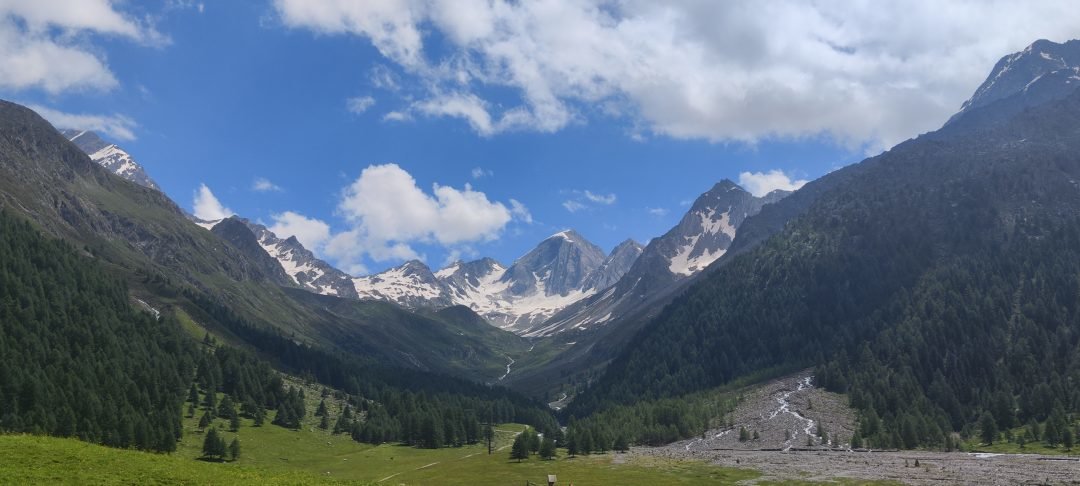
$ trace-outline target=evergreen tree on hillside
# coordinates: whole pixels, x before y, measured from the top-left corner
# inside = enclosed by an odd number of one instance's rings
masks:
[[[566,438],[566,442],[567,454],[571,457],[575,457],[580,451],[576,432],[568,432]]]
[[[993,444],[998,435],[997,422],[990,412],[984,412],[980,421],[980,435],[983,443],[989,445]]]
[[[528,438],[524,432],[516,436],[511,448],[510,457],[511,459],[515,459],[519,462],[522,460],[528,459],[530,454],[528,448]]]
[[[618,452],[627,452],[629,449],[629,445],[625,435],[620,433],[616,438],[613,445],[613,449]]]
[[[230,459],[233,461],[239,460],[241,452],[240,443],[238,438],[234,438],[230,443],[228,447]]]
[[[539,456],[543,459],[548,460],[553,459],[557,454],[555,441],[548,437],[545,437],[542,442],[539,451]]]
[[[204,440],[202,449],[203,457],[213,460],[218,460],[223,459],[226,453],[226,445],[224,440],[218,433],[216,428],[210,428],[205,437]]]

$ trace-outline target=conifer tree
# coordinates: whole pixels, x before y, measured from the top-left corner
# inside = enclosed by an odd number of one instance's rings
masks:
[[[992,445],[998,434],[997,423],[993,416],[988,412],[984,412],[980,420],[981,438],[984,444]]]
[[[209,459],[222,459],[226,452],[226,446],[224,440],[218,433],[216,428],[211,428],[207,433],[202,447],[203,456]]]
[[[239,459],[241,452],[239,438],[234,438],[230,443],[228,448],[230,457],[233,462]]]
[[[554,441],[550,437],[545,437],[542,442],[539,450],[539,454],[542,459],[548,460],[553,459],[556,455],[556,446]]]
[[[524,432],[516,436],[511,448],[510,458],[515,459],[519,462],[529,457],[528,440]]]

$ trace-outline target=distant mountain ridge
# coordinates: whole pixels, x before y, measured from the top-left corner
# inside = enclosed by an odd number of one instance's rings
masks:
[[[725,253],[743,220],[757,213],[763,205],[788,195],[781,190],[760,198],[754,197],[730,180],[724,180],[698,198],[677,226],[645,247],[631,239],[621,242],[609,255],[574,230],[561,231],[540,242],[535,248],[506,267],[489,258],[452,264],[435,272],[421,261],[410,261],[377,274],[353,277],[317,257],[294,237],[280,238],[263,225],[237,217],[224,220],[206,221],[187,215],[195,224],[246,244],[246,237],[236,232],[235,223],[244,224],[254,235],[259,247],[280,264],[281,272],[267,268],[262,269],[283,285],[294,285],[314,293],[346,298],[389,301],[410,309],[440,309],[455,305],[467,306],[492,324],[527,336],[546,336],[572,329],[584,329],[613,321],[670,290],[675,283],[700,272]],[[63,134],[104,168],[136,184],[160,190],[131,155],[88,130],[63,130]],[[260,255],[249,255],[258,262]]]
[[[159,191],[162,191],[157,184],[135,160],[129,153],[115,144],[110,143],[100,138],[98,134],[92,131],[68,129],[63,129],[59,132],[77,146],[95,162],[101,165],[113,173],[125,179],[140,185]]]
[[[420,261],[413,261],[377,274],[353,279],[359,296],[393,301],[407,307],[443,307],[451,305],[463,305],[483,316],[494,325],[521,333],[571,304],[602,290],[600,285],[622,276],[639,253],[633,249],[641,247],[635,241],[623,242],[609,255],[574,230],[564,230],[557,233],[539,243],[535,248],[506,267],[489,258],[468,262],[456,262],[434,273]]]
[[[724,179],[697,198],[677,225],[663,235],[650,241],[623,276],[603,292],[567,308],[555,315],[540,327],[531,330],[527,335],[541,336],[554,334],[573,329],[588,329],[655,306],[655,302],[676,289],[678,283],[701,272],[725,254],[744,221],[760,212],[765,205],[778,201],[791,193],[786,191],[774,191],[762,197],[755,197],[732,181]]]

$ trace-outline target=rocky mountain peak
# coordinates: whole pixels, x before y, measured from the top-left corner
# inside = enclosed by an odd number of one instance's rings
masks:
[[[987,78],[974,93],[971,98],[964,102],[960,111],[953,119],[967,112],[1023,92],[1035,89],[1045,90],[1049,87],[1060,88],[1064,85],[1080,86],[1080,41],[1074,39],[1061,44],[1042,39],[1036,41],[1022,51],[1005,56],[999,60]]]
[[[138,164],[130,154],[115,144],[107,142],[94,132],[85,130],[64,129],[59,132],[85,153],[95,162],[104,167],[114,174],[135,183],[161,192],[160,187],[151,179],[142,166]]]

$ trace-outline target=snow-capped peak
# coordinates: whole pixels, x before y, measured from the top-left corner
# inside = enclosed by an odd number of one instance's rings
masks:
[[[92,160],[118,176],[145,187],[160,191],[159,187],[148,175],[143,168],[134,159],[130,154],[115,144],[107,142],[99,137],[94,131],[65,129],[59,131],[92,159]]]

